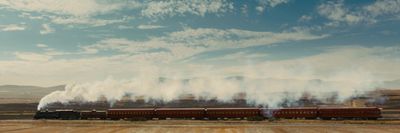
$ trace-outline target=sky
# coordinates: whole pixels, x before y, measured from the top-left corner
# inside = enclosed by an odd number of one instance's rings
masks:
[[[149,75],[157,75],[157,77],[182,78],[206,77],[210,75],[233,76],[242,76],[267,79],[286,79],[307,80],[352,81],[359,83],[366,81],[382,82],[400,80],[400,0],[364,0],[360,1],[350,0],[248,0],[175,0],[161,1],[137,0],[0,0],[0,85],[12,84],[21,85],[52,86],[66,84],[91,82],[109,79],[122,80]]]

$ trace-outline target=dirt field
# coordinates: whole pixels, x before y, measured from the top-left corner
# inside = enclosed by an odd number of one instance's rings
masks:
[[[335,122],[327,121],[310,121],[306,122],[302,121],[288,121],[270,122],[266,121],[258,122],[236,121],[187,121],[177,120],[155,121],[138,122],[120,121],[43,121],[21,120],[8,120],[6,121],[0,121],[0,132],[5,132],[40,133],[88,133],[123,133],[127,132],[150,133],[183,133],[202,132],[221,133],[219,132],[236,133],[244,132],[255,133],[319,133],[323,132],[346,133],[396,133],[400,132],[400,121],[395,121],[385,122],[385,124],[379,124],[383,122],[367,122],[359,121],[355,123],[351,121],[333,121]]]

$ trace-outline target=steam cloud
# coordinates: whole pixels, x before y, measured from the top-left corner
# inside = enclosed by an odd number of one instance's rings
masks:
[[[193,68],[186,70],[181,69],[174,71],[170,68],[164,70],[156,67],[149,67],[149,69],[140,71],[134,78],[127,80],[121,80],[113,78],[109,78],[103,81],[87,83],[71,84],[66,86],[65,90],[61,91],[56,91],[42,98],[38,106],[38,110],[45,108],[48,104],[56,102],[66,103],[75,99],[79,98],[84,101],[93,102],[99,100],[100,97],[104,97],[109,101],[119,100],[129,94],[134,101],[135,96],[144,96],[145,100],[154,99],[169,101],[176,99],[182,94],[192,94],[197,98],[216,98],[221,101],[230,101],[235,94],[242,92],[246,93],[248,102],[276,107],[283,99],[289,97],[283,92],[290,92],[289,99],[298,99],[305,91],[323,100],[327,93],[336,92],[340,101],[352,96],[356,92],[364,92],[375,88],[378,84],[367,71],[356,69],[346,68],[346,71],[333,71],[323,76],[316,76],[317,70],[313,70],[308,67],[300,66],[294,67],[290,65],[282,66],[261,65],[261,66],[246,68],[240,67],[241,69],[233,67],[220,70],[212,68],[202,69],[196,68],[194,72]]]

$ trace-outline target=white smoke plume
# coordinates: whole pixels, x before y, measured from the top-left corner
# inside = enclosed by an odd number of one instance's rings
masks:
[[[338,99],[343,100],[350,97],[356,92],[362,92],[373,89],[378,85],[369,72],[358,68],[356,69],[348,68],[330,72],[324,76],[316,76],[316,70],[312,69],[309,65],[300,65],[296,66],[290,65],[271,65],[265,62],[264,64],[251,66],[239,69],[236,67],[226,67],[222,69],[209,68],[203,69],[198,68],[182,69],[160,69],[154,66],[142,71],[131,79],[126,79],[122,80],[113,78],[109,78],[103,81],[67,85],[64,91],[56,91],[42,98],[37,109],[42,109],[51,103],[57,102],[66,103],[80,97],[81,100],[91,102],[99,100],[100,97],[104,97],[109,101],[119,100],[128,94],[134,99],[137,96],[144,96],[145,99],[157,99],[166,101],[170,101],[176,99],[182,94],[192,94],[198,98],[216,98],[221,101],[230,101],[235,94],[243,92],[247,94],[246,100],[252,103],[266,105],[276,107],[284,98],[297,99],[305,92],[310,93],[320,99],[324,98],[325,94],[334,92],[338,94]],[[228,77],[238,76],[243,78],[230,78]]]

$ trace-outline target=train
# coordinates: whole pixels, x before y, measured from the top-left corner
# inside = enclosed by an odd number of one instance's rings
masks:
[[[51,111],[47,110],[43,111],[39,111],[34,115],[34,119],[50,119],[73,120],[89,120],[93,119],[106,120],[151,120],[156,119],[160,120],[171,119],[186,119],[205,120],[238,119],[253,121],[259,121],[269,119],[310,119],[333,120],[343,120],[347,119],[356,120],[376,120],[382,117],[381,114],[381,108],[373,107],[361,107],[357,108],[349,107],[305,107],[301,108],[282,108],[278,109],[262,108],[137,108],[115,109],[109,109],[102,111],[93,110],[89,111],[63,110],[59,110]]]

